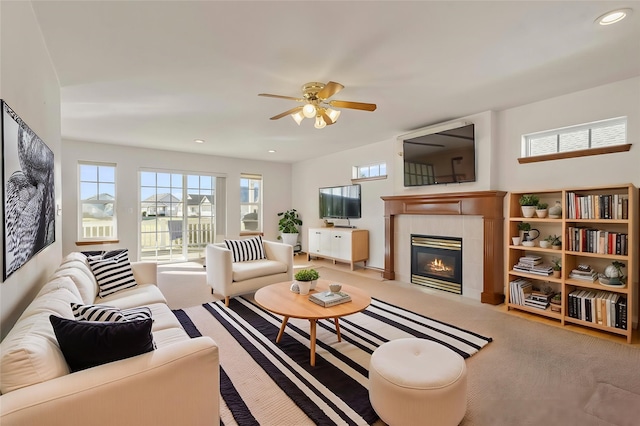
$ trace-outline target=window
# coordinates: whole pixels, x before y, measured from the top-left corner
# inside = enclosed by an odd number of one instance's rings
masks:
[[[569,127],[524,135],[522,142],[522,156],[527,158],[574,152],[577,155],[564,155],[560,158],[575,156],[592,155],[609,152],[617,152],[625,149],[605,149],[614,146],[622,146],[626,144],[627,117],[621,117]],[[559,157],[552,157],[553,160]]]
[[[377,164],[361,166],[353,166],[352,181],[365,180],[386,179],[387,175],[386,163],[379,163]]]
[[[216,230],[216,205],[216,189],[224,185],[224,178],[208,175],[194,175],[174,172],[140,171],[140,236],[141,260],[170,261],[181,261],[197,259],[203,257],[206,244],[215,242]]]
[[[240,185],[240,207],[241,233],[258,233],[262,232],[262,175],[241,174]]]
[[[116,184],[115,179],[116,165],[103,163],[88,163],[80,162],[79,167],[79,208],[78,241],[82,242],[97,241],[110,241],[117,240],[116,197]]]

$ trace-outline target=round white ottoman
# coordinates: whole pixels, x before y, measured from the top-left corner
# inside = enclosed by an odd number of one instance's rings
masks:
[[[383,421],[391,426],[414,425],[458,425],[465,415],[467,400],[466,392],[467,386],[467,373],[464,359],[453,351],[437,343],[428,340],[416,338],[406,338],[389,341],[377,348],[371,356],[369,372],[369,395],[372,406]]]

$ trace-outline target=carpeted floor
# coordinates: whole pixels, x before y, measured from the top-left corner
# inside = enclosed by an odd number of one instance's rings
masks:
[[[353,273],[342,266],[331,267],[325,262],[311,261],[318,268],[322,278],[339,281],[367,289],[372,296],[429,317],[493,338],[493,342],[477,354],[466,360],[468,371],[468,407],[462,426],[477,425],[581,425],[624,426],[638,424],[638,411],[640,395],[640,344],[630,345],[567,330],[518,317],[495,307],[448,294],[441,294],[402,282],[382,280],[377,272],[360,270]],[[610,401],[619,400],[621,395],[624,405],[619,409]],[[227,343],[219,342],[222,351]],[[250,371],[246,380],[252,381]]]

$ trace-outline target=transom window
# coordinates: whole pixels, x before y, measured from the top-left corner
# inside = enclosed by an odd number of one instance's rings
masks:
[[[618,145],[623,145],[627,143],[627,116],[610,119],[552,130],[524,135],[522,143],[522,157],[533,157],[552,154],[594,149]]]
[[[387,175],[387,170],[386,163],[382,162],[383,163],[370,164],[372,165],[354,166],[353,168],[352,177],[352,181],[359,180],[386,179]]]
[[[116,195],[116,165],[109,163],[99,163],[81,162],[78,164],[79,170],[79,200],[78,205],[79,209],[78,216],[78,241],[84,242],[97,241],[112,241],[117,240]]]

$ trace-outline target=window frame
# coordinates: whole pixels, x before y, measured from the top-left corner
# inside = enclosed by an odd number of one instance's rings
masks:
[[[388,175],[387,168],[387,163],[383,161],[381,162],[372,163],[358,166],[352,166],[352,183],[362,182],[367,181],[387,179]],[[369,177],[360,177],[362,171],[366,169],[370,172],[372,168],[377,168],[380,173],[376,176],[371,176],[369,172]],[[381,174],[380,170],[382,169],[383,165],[385,173]]]
[[[77,172],[77,192],[77,232],[76,245],[90,245],[102,243],[115,243],[119,242],[118,236],[117,205],[117,163],[88,161],[78,161]],[[97,199],[93,202],[82,201],[82,184],[86,182],[98,184],[96,197],[100,195],[100,183],[109,184],[114,184],[114,189],[113,200],[111,201],[113,213],[112,214],[112,236],[84,237],[84,221],[83,206],[93,204],[102,204],[101,200]],[[93,166],[97,167],[97,181],[88,181],[82,180],[82,174],[81,170],[83,166]],[[105,181],[101,181],[99,173],[100,167],[109,167],[113,168],[113,182]]]
[[[240,202],[239,206],[240,214],[240,236],[249,235],[262,235],[264,231],[263,224],[263,211],[264,205],[263,201],[264,183],[263,176],[255,173],[241,173],[239,182],[240,196]],[[243,189],[242,182],[244,180],[249,180],[249,184],[248,189],[249,193],[252,191],[251,186],[251,181],[255,181],[259,182],[259,194],[257,202],[242,202],[242,193]],[[242,213],[246,206],[250,206],[249,210],[251,211],[253,207],[257,207],[258,214],[256,220],[257,228],[253,230],[247,230],[245,223],[244,216],[250,213]]]
[[[629,151],[632,145],[627,143],[628,127],[628,118],[625,116],[602,120],[571,126],[522,135],[521,142],[521,156],[517,161],[521,164],[562,159]],[[624,124],[624,138],[623,143],[619,143],[597,147],[591,147],[593,130],[605,128],[614,125]],[[589,148],[574,150],[560,151],[560,140],[561,136],[576,132],[576,131],[587,131]],[[556,147],[557,151],[553,153],[537,155],[530,155],[531,149],[531,144],[533,140],[548,136],[556,137]]]

